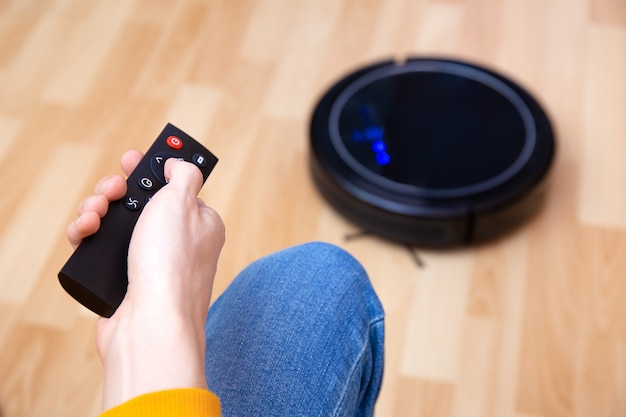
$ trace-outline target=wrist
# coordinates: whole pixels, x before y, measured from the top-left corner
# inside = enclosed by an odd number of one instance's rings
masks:
[[[98,346],[104,369],[104,408],[108,409],[145,393],[177,388],[197,388],[206,389],[206,381],[204,373],[204,363],[205,343],[203,335],[203,324],[199,325],[197,319],[162,305],[156,308],[142,304],[142,308],[131,309],[130,303],[125,306],[133,311],[120,311],[110,319],[102,319],[98,324]]]

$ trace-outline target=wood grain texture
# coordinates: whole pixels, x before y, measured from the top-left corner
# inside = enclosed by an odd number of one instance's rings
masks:
[[[100,407],[101,369],[94,345],[95,318],[71,300],[59,287],[55,275],[71,251],[64,237],[65,226],[74,217],[77,204],[103,175],[118,171],[119,155],[128,148],[146,149],[167,121],[173,122],[206,144],[221,160],[200,195],[221,213],[227,226],[227,239],[216,282],[216,297],[250,261],[281,248],[312,240],[332,241],[354,254],[366,267],[387,312],[385,380],[375,415],[383,417],[625,417],[626,411],[626,11],[621,0],[93,0],[0,0],[0,176],[3,185],[0,201],[0,414],[4,417],[97,416]],[[558,136],[558,150],[545,207],[530,223],[503,239],[484,246],[448,252],[418,250],[423,267],[418,267],[407,248],[369,236],[347,241],[346,236],[359,231],[329,208],[313,187],[307,168],[309,117],[317,99],[332,82],[354,68],[375,60],[416,55],[457,57],[485,65],[512,77],[533,92],[547,108]]]

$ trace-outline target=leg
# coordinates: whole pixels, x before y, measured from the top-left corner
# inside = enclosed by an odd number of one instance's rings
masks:
[[[244,270],[210,309],[206,327],[207,350],[206,359],[206,372],[209,388],[221,398],[224,416],[371,416],[381,383],[383,367],[383,310],[365,272],[358,262],[343,250],[325,243],[311,243],[285,250],[261,259]]]

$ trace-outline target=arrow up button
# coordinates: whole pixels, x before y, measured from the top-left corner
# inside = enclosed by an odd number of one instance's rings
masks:
[[[176,157],[176,155],[170,153],[164,152],[158,152],[151,158],[150,163],[150,168],[156,179],[164,185],[167,183],[164,174],[164,168],[166,160],[173,157]]]

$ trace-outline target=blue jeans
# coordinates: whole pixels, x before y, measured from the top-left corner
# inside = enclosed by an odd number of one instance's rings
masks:
[[[384,312],[364,269],[350,254],[335,246],[323,243],[310,243],[284,250],[256,261],[241,272],[210,309],[206,325],[206,373],[209,389],[220,397],[223,416],[371,416],[381,384],[383,369]]]

